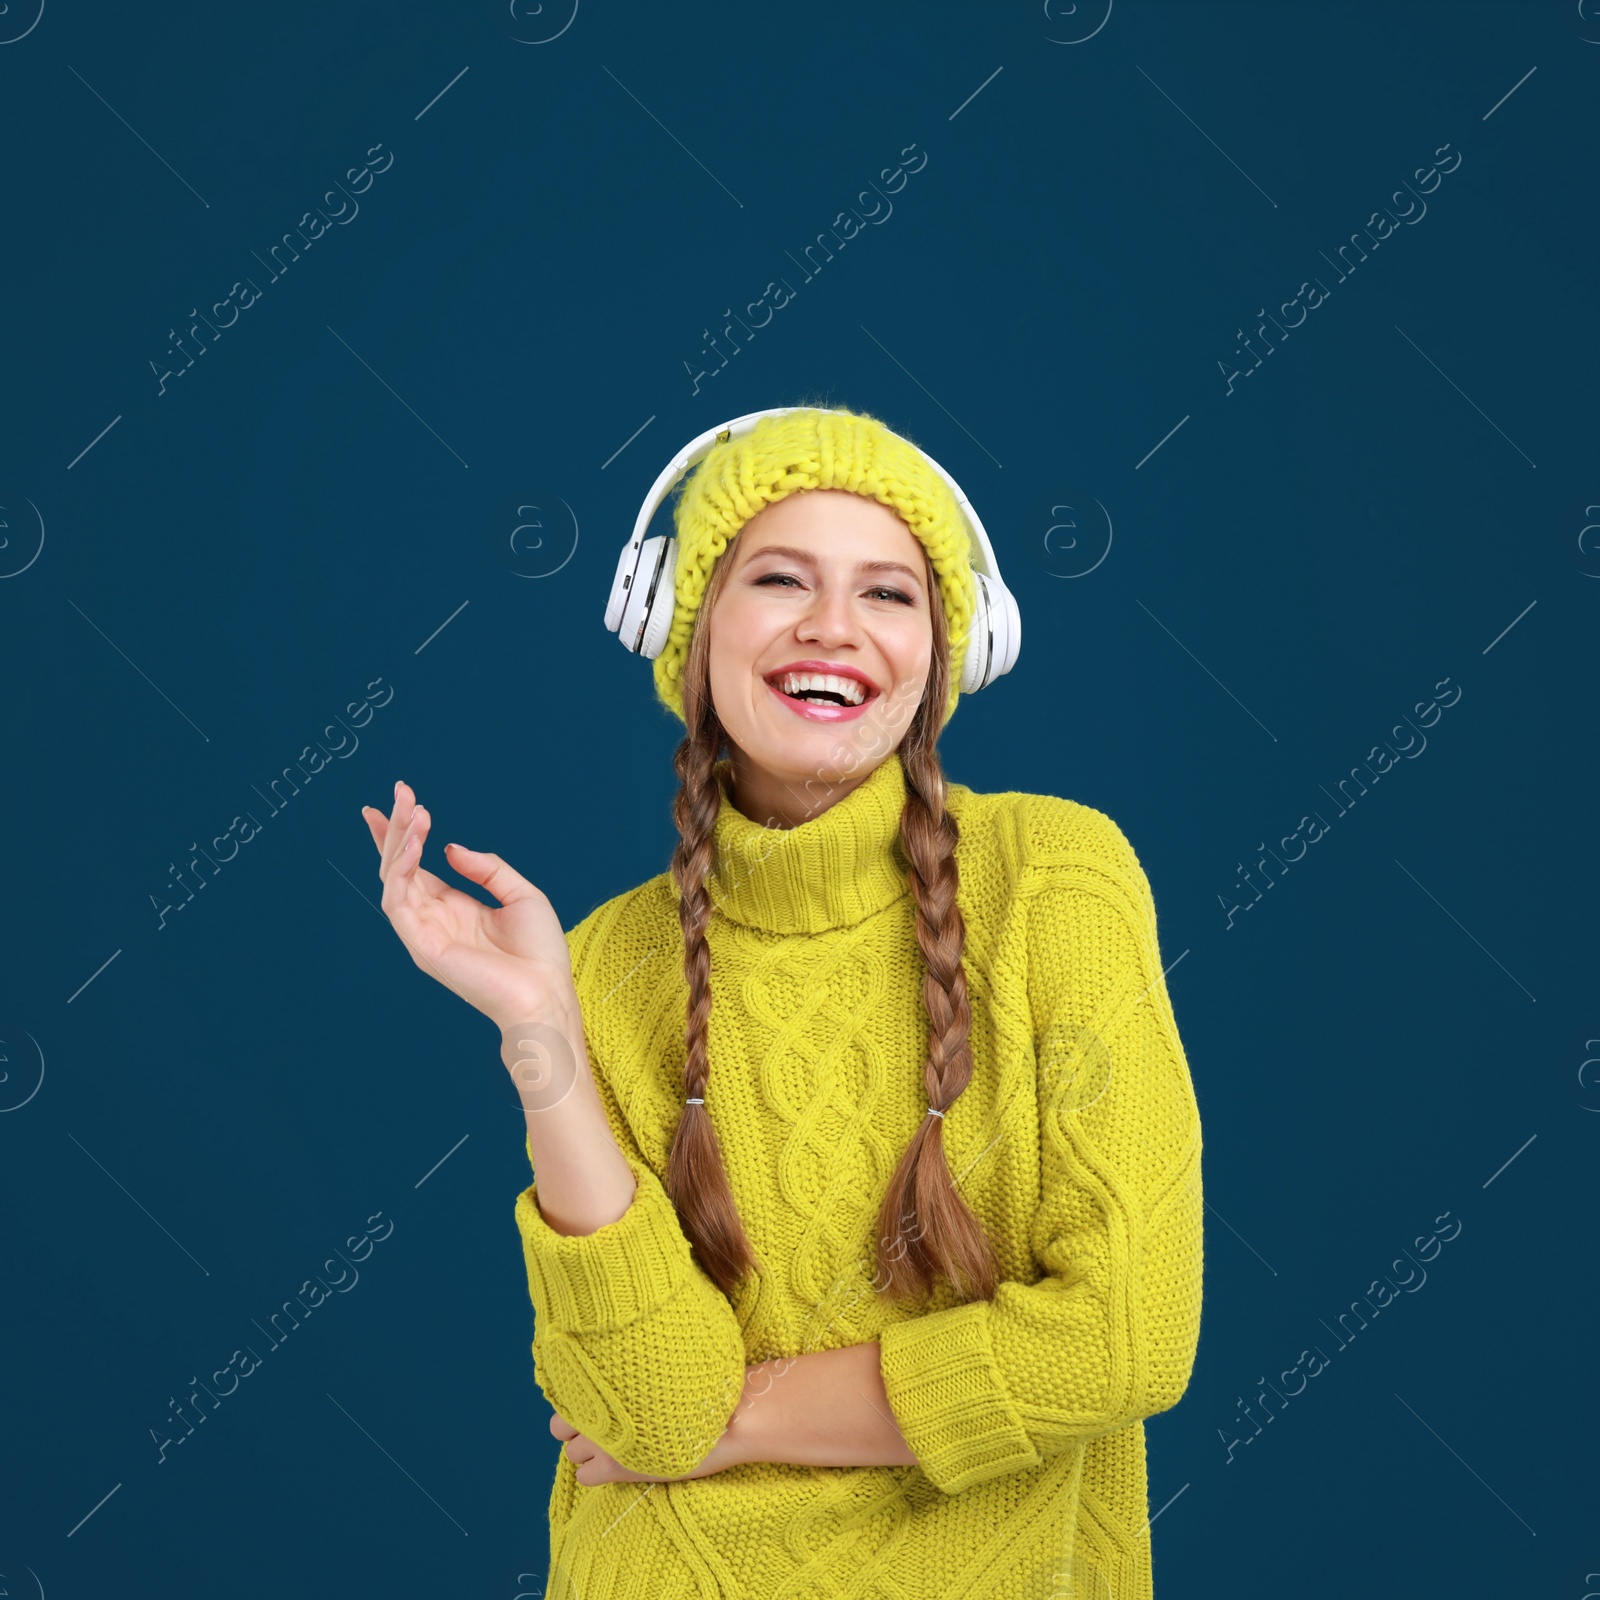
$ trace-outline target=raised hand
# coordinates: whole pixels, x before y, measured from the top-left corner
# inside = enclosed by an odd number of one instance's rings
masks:
[[[555,1011],[576,1011],[568,944],[549,898],[495,854],[474,851],[453,843],[446,846],[448,865],[501,902],[493,908],[450,886],[419,864],[432,819],[406,783],[396,782],[394,811],[387,817],[376,807],[360,808],[380,854],[379,876],[383,883],[382,909],[417,965],[503,1028]]]

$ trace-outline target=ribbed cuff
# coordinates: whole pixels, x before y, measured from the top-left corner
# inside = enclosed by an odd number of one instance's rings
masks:
[[[624,1216],[588,1235],[564,1236],[551,1228],[538,1209],[536,1183],[518,1195],[514,1213],[523,1241],[530,1295],[542,1326],[576,1335],[625,1327],[657,1310],[675,1295],[694,1268],[690,1249],[670,1199],[652,1170],[625,1155],[637,1183],[636,1193]]]
[[[1039,1464],[1043,1458],[1031,1441],[1005,1389],[993,1353],[988,1330],[989,1303],[976,1302],[890,1324],[880,1334],[881,1370],[892,1411],[925,1476],[947,1495],[990,1478]]]

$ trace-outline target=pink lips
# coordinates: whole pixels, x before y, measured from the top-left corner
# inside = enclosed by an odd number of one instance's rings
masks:
[[[787,695],[769,683],[769,691],[788,709],[808,720],[826,723],[835,723],[852,720],[862,715],[877,697],[874,693],[860,705],[848,706],[798,700]]]

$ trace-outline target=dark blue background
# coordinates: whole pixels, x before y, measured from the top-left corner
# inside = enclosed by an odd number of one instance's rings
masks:
[[[581,7],[475,5],[73,6],[51,0],[35,28],[0,51],[5,273],[1,581],[7,860],[1,1121],[6,1465],[0,1564],[8,1592],[295,1595],[520,1594],[540,1587],[554,1462],[511,1203],[528,1180],[522,1122],[488,1022],[417,971],[377,909],[376,853],[357,810],[410,781],[448,839],[500,852],[549,893],[566,923],[668,864],[677,725],[600,621],[618,550],[658,468],[690,436],[741,411],[818,399],[875,412],[957,475],[985,518],[1026,623],[1018,668],[958,710],[941,747],[956,781],[1075,797],[1119,821],[1147,867],[1205,1132],[1206,1318],[1189,1394],[1148,1426],[1158,1593],[1536,1592],[1579,1597],[1600,1560],[1596,1523],[1593,1218],[1600,1098],[1592,811],[1599,498],[1593,391],[1600,19],[1571,4],[1053,4]],[[352,1286],[271,1352],[252,1328],[378,1212],[395,1224]],[[1462,156],[1421,217],[1338,283],[1329,256],[1446,143]],[[912,144],[929,157],[893,206],[807,284],[788,262]],[[254,261],[378,144],[395,159],[340,225],[273,282]],[[1462,696],[1407,759],[1340,817],[1325,794],[1447,676]],[[1340,1349],[1329,1325],[1446,1212],[1463,1225],[1420,1284]],[[258,793],[376,679],[394,691],[345,754],[272,815]],[[158,1466],[169,1404],[248,1344],[263,1365]],[[161,927],[172,871],[249,810],[262,831]],[[796,296],[745,349],[720,329],[780,275]],[[262,295],[217,342],[185,330],[247,275]],[[1313,810],[1330,830],[1287,874],[1253,864]],[[1330,1364],[1289,1407],[1254,1397],[1314,1344]],[[1330,294],[1287,341],[1253,330],[1316,276]],[[173,328],[196,364],[158,393]],[[1242,328],[1264,365],[1226,391]],[[707,329],[730,359],[694,391]],[[1264,897],[1227,923],[1242,864]],[[39,0],[13,0],[0,33],[20,33]]]

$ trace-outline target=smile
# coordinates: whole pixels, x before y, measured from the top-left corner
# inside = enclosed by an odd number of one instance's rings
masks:
[[[784,672],[765,680],[770,691],[789,709],[808,720],[832,723],[856,719],[877,696],[879,691],[861,679],[836,673]]]

